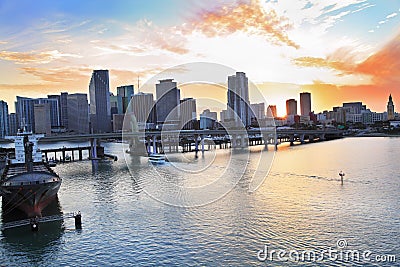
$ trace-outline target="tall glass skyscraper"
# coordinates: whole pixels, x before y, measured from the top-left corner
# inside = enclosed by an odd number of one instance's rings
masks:
[[[236,72],[236,75],[228,76],[228,90],[227,94],[228,104],[228,113],[230,118],[234,118],[238,123],[240,118],[241,123],[245,128],[251,124],[251,118],[250,120],[251,113],[249,100],[248,79],[244,72]],[[237,115],[235,116],[231,113],[233,112]]]
[[[301,93],[300,94],[300,107],[301,115],[304,116],[309,116],[311,112],[311,94],[308,92],[303,92]]]
[[[75,94],[69,94],[67,97],[67,107],[68,113],[69,130],[78,133],[89,133],[89,118],[88,105],[87,94],[77,93]]]
[[[9,130],[8,111],[8,104],[4,101],[1,100],[0,103],[0,137],[2,138],[5,136],[9,134]]]
[[[39,100],[38,99],[34,99],[23,97],[17,96],[17,100],[15,103],[15,108],[17,117],[18,129],[21,129],[21,127],[25,127],[27,131],[34,131],[35,127],[34,122],[35,124],[34,115],[34,104],[39,104]]]
[[[160,80],[158,85],[156,83],[156,94],[157,100],[156,107],[157,119],[157,123],[164,123],[167,121],[171,123],[175,123],[180,124],[180,91],[177,87],[177,83],[172,81],[174,79],[166,79],[164,80]]]
[[[122,101],[122,113],[124,113],[126,112],[130,102],[131,98],[134,94],[134,86],[132,85],[124,85],[126,86],[121,86],[117,87],[117,96],[121,97]]]
[[[112,132],[111,117],[110,97],[109,82],[109,74],[108,70],[94,70],[89,84],[90,106],[90,120],[92,129],[94,133]]]

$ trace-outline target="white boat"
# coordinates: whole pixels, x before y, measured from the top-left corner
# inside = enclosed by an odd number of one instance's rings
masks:
[[[164,164],[166,160],[165,159],[165,155],[163,154],[153,153],[149,155],[149,160],[151,163],[158,164]]]

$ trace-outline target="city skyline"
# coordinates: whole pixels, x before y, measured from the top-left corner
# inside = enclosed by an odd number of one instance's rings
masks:
[[[278,115],[284,115],[286,99],[295,98],[304,90],[313,94],[313,108],[317,113],[343,102],[362,101],[374,110],[383,112],[386,108],[387,97],[391,92],[395,107],[400,105],[399,72],[400,37],[398,33],[400,5],[393,1],[376,1],[364,0],[340,1],[330,0],[325,2],[314,1],[206,1],[200,3],[193,1],[168,1],[149,1],[145,3],[137,1],[114,1],[112,7],[98,5],[93,10],[90,3],[78,3],[74,1],[42,1],[33,5],[28,2],[22,5],[12,1],[3,1],[0,11],[3,28],[0,32],[0,91],[3,100],[11,104],[17,95],[44,97],[64,91],[79,93],[85,92],[92,69],[110,69],[110,90],[115,93],[117,85],[136,84],[138,75],[142,83],[161,70],[184,62],[211,61],[245,71],[250,80],[256,83],[270,104],[277,105]],[[183,89],[182,96],[196,98],[196,94],[186,95]]]

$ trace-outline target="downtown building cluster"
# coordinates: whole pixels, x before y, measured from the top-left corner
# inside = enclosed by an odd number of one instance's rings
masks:
[[[164,79],[155,84],[156,100],[152,93],[135,92],[134,85],[125,85],[116,87],[117,95],[110,93],[109,70],[94,70],[88,86],[89,95],[82,93],[70,94],[64,91],[59,95],[49,95],[45,98],[30,98],[18,96],[15,102],[15,113],[8,113],[8,103],[0,100],[0,138],[9,135],[15,135],[20,128],[24,127],[29,131],[48,135],[55,134],[76,134],[118,132],[125,130],[131,130],[134,126],[136,130],[155,129],[209,129],[239,127],[259,127],[260,122],[274,118],[276,126],[293,125],[332,124],[360,123],[367,125],[382,121],[393,120],[397,119],[392,98],[390,95],[386,112],[380,113],[373,112],[360,102],[343,103],[342,107],[335,107],[330,111],[326,111],[316,114],[312,111],[311,98],[311,93],[307,92],[300,93],[300,115],[297,109],[297,99],[290,99],[286,100],[286,117],[278,117],[276,106],[272,104],[266,108],[264,103],[250,103],[249,96],[248,79],[243,71],[227,77],[227,108],[221,111],[218,121],[217,112],[206,109],[201,113],[198,120],[196,98],[182,98],[176,81],[172,79]],[[123,127],[128,115],[128,123]]]
[[[311,93],[307,92],[302,92],[300,95],[300,114],[298,111],[298,103],[296,99],[290,99],[286,100],[286,117],[277,117],[276,112],[276,106],[270,105],[268,108],[269,116],[275,117],[275,124],[278,126],[286,126],[301,125],[305,126],[310,125],[362,125],[366,126],[382,122],[389,122],[392,124],[400,118],[395,111],[392,97],[390,94],[388,101],[386,111],[380,113],[371,111],[361,102],[348,102],[342,103],[342,106],[333,107],[331,111],[326,110],[316,114],[312,111],[311,98]]]
[[[213,112],[208,109],[204,110],[197,120],[197,112],[196,99],[192,98],[181,99],[177,82],[172,79],[161,80],[155,85],[156,97],[155,100],[152,93],[135,92],[134,85],[126,85],[117,87],[117,95],[110,93],[109,70],[94,70],[91,77],[88,88],[89,94],[80,93],[72,94],[63,91],[60,95],[49,95],[45,98],[32,98],[17,96],[14,113],[8,113],[8,104],[0,100],[0,137],[14,135],[23,127],[28,131],[49,135],[54,134],[74,134],[97,133],[118,132],[123,130],[125,116],[133,117],[139,130],[168,128],[173,129],[213,129],[221,126],[217,118],[217,112]],[[250,126],[255,117],[265,117],[265,110],[264,103],[250,105],[248,98],[248,80],[244,72],[240,72],[228,77],[228,98],[227,109],[221,112],[222,120],[227,123],[240,124],[246,127]]]

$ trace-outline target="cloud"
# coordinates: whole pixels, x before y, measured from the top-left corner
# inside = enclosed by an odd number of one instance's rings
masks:
[[[392,18],[398,15],[396,14],[398,13],[393,12],[395,13],[390,14],[387,16],[386,17],[387,19]]]
[[[176,27],[172,27],[168,29],[162,28],[147,20],[142,20],[138,23],[139,37],[144,44],[149,45],[153,47],[162,49],[173,53],[180,54],[185,54],[190,51],[185,47],[187,40],[182,34]]]
[[[350,53],[354,51],[339,50],[335,53],[325,58],[309,57],[300,57],[293,60],[295,65],[305,67],[316,67],[333,69],[340,72],[340,75],[366,75],[371,76],[372,80],[375,84],[388,84],[393,82],[400,83],[400,61],[398,60],[400,57],[400,34],[399,34],[381,49],[360,62],[356,62],[354,58]]]
[[[187,33],[199,32],[208,37],[225,36],[232,34],[239,31],[261,36],[266,36],[268,40],[276,44],[285,44],[295,48],[299,48],[299,45],[297,44],[288,37],[287,31],[292,27],[287,18],[280,16],[272,9],[265,11],[257,0],[250,3],[241,3],[234,5],[226,5],[214,10],[204,10],[195,17],[181,27],[182,32]]]
[[[65,57],[71,57],[80,58],[81,56],[70,54],[66,54],[62,53],[57,50],[56,50],[41,52],[32,51],[28,52],[20,52],[8,51],[2,50],[4,51],[0,51],[0,59],[8,61],[12,61],[16,63],[22,64],[35,63],[48,63],[54,60],[59,59]]]
[[[76,68],[72,69],[68,68],[45,68],[27,67],[23,67],[19,69],[27,74],[29,74],[38,77],[42,82],[46,83],[71,84],[76,84],[73,82],[85,81],[86,84],[90,78],[91,72],[92,70],[88,68]]]
[[[342,61],[338,61],[327,58],[311,57],[300,57],[293,60],[294,64],[298,66],[305,67],[307,67],[328,68],[345,72],[351,71],[355,67],[350,64]]]
[[[129,55],[135,55],[140,54],[146,52],[146,50],[135,45],[123,44],[111,44],[111,43],[99,40],[93,40],[89,43],[95,44],[94,48],[101,50],[108,53],[123,53]]]

